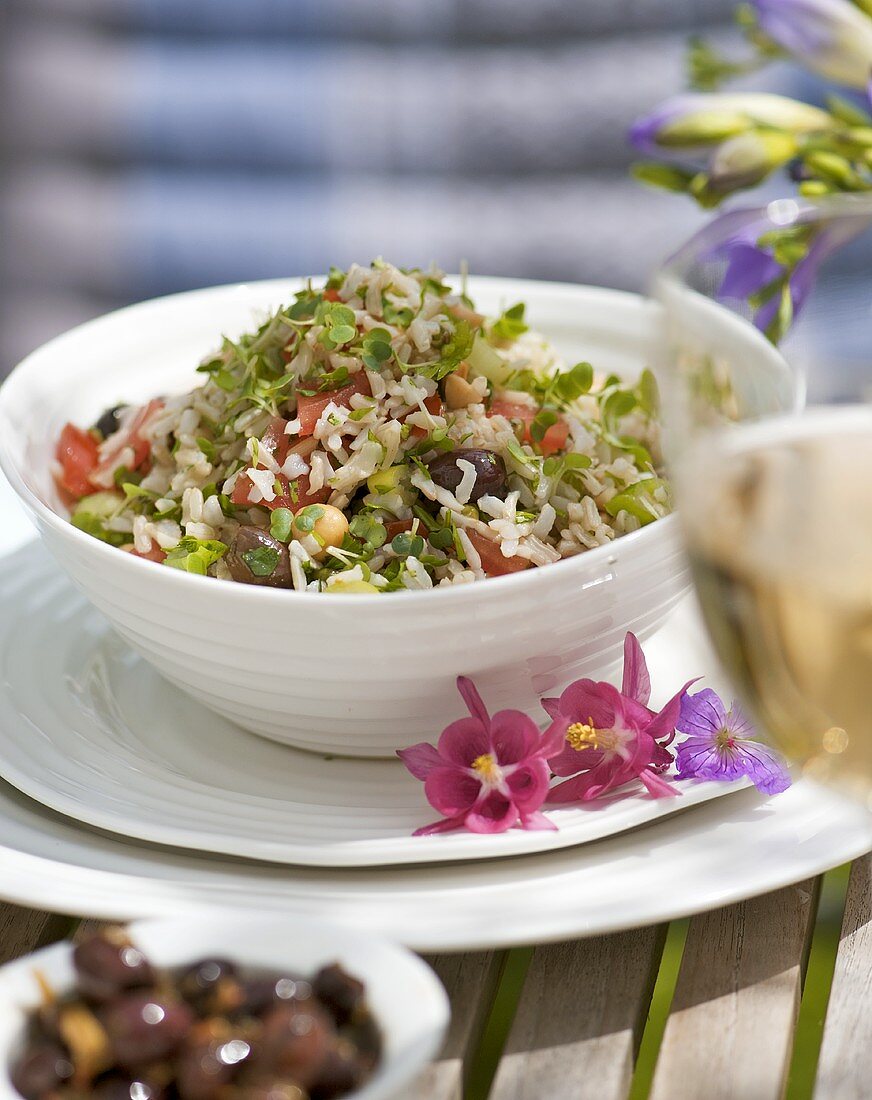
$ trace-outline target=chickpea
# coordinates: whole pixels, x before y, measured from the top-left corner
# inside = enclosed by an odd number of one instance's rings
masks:
[[[349,523],[342,511],[333,506],[325,504],[313,504],[303,508],[295,515],[291,529],[292,536],[302,542],[315,559],[323,557],[329,547],[340,546],[349,528]],[[320,548],[314,552],[310,549],[313,541]]]
[[[449,409],[459,409],[482,400],[480,392],[456,372],[447,377],[444,384],[445,399]]]

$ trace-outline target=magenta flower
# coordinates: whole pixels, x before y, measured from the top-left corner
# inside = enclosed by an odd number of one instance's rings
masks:
[[[555,829],[554,825],[540,811],[547,795],[550,778],[548,758],[558,752],[563,742],[568,722],[559,717],[542,733],[531,718],[517,710],[504,710],[490,716],[474,684],[467,677],[458,677],[457,685],[471,715],[452,723],[442,732],[437,747],[423,742],[397,753],[410,772],[425,783],[425,796],[444,819],[416,830],[414,835],[426,835],[450,830],[462,826],[473,832],[501,833],[516,825],[526,829]]]
[[[712,689],[704,689],[694,695],[686,695],[682,701],[677,729],[688,736],[677,747],[678,778],[696,778],[730,781],[747,776],[763,793],[774,794],[783,791],[790,785],[790,777],[779,757],[774,751],[753,738],[753,727],[734,701],[728,713],[718,695]]]
[[[676,789],[659,776],[674,759],[667,747],[673,738],[683,696],[689,684],[685,685],[657,714],[648,707],[651,689],[650,678],[642,649],[635,635],[628,632],[625,639],[622,687],[620,692],[609,683],[582,679],[568,686],[559,698],[543,699],[543,707],[555,719],[561,716],[568,721],[564,744],[558,754],[550,758],[551,769],[558,776],[571,778],[551,789],[548,802],[589,801],[637,779],[643,783],[653,797],[679,794]]]

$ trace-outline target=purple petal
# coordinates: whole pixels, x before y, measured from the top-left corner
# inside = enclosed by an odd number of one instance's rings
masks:
[[[628,136],[630,145],[642,152],[663,157],[665,149],[658,144],[659,134],[665,126],[682,116],[698,111],[705,102],[704,97],[692,95],[680,95],[668,99],[660,104],[650,113],[637,119],[630,128]]]
[[[397,751],[397,755],[414,777],[420,780],[424,781],[433,769],[445,766],[445,761],[436,748],[428,743],[420,743],[406,749]]]
[[[459,676],[456,681],[458,689],[471,714],[475,718],[487,729],[490,720],[489,714],[473,681],[467,677]]]
[[[451,767],[442,767],[431,772],[425,781],[425,794],[429,803],[440,813],[446,816],[452,816],[469,811],[481,794],[481,783],[474,777],[457,768]]]
[[[712,738],[726,723],[726,714],[724,705],[719,696],[709,687],[693,695],[685,694],[681,701],[679,718],[677,724],[680,731],[688,735]]]
[[[835,34],[839,18],[838,4],[833,4],[832,0],[752,0],[760,30],[789,53],[801,58],[812,58],[821,51],[835,44]]]
[[[734,699],[725,719],[725,727],[734,738],[745,739],[754,739],[755,733],[755,728],[753,724],[744,713],[738,703]]]
[[[624,661],[621,693],[644,705],[648,703],[651,691],[651,683],[646,661],[640,644],[634,633],[628,632],[625,637],[624,648]]]
[[[443,730],[438,742],[438,752],[443,758],[443,764],[449,762],[461,767],[469,767],[477,757],[490,753],[491,749],[487,728],[482,725],[477,718],[463,718],[452,723]]]
[[[728,258],[728,266],[722,282],[718,290],[718,297],[744,300],[777,278],[782,271],[782,267],[770,254],[750,243],[737,241],[724,247]]]
[[[776,753],[768,747],[758,742],[742,742],[740,754],[744,757],[746,774],[760,791],[769,794],[777,794],[788,788],[791,782],[789,773]]]

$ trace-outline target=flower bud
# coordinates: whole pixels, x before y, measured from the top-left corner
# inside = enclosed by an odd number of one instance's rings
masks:
[[[762,181],[772,171],[790,160],[797,153],[797,141],[792,135],[769,131],[756,131],[743,134],[723,143],[714,153],[711,159],[708,172],[709,189],[716,193],[726,194],[736,190],[753,186]]]
[[[759,28],[765,35],[811,70],[835,82],[857,88],[866,88],[872,72],[872,18],[849,0],[750,0]]]

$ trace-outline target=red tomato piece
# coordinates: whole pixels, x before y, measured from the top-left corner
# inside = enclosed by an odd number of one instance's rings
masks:
[[[538,447],[540,452],[546,457],[565,448],[569,432],[568,423],[561,417],[547,428],[541,441],[535,444],[531,432],[532,422],[540,410],[535,406],[518,401],[498,397],[493,400],[489,411],[490,415],[502,415],[511,420],[520,420],[524,422],[525,428],[522,442]]]
[[[424,405],[431,414],[435,416],[443,416],[445,410],[443,401],[438,393],[424,399]],[[425,437],[428,433],[426,429],[417,425],[412,425],[410,434],[415,437],[420,438]]]
[[[121,464],[121,456],[125,448],[131,448],[132,454],[130,461],[124,463],[130,470],[140,469],[150,457],[151,443],[143,437],[142,432],[147,425],[163,408],[163,400],[154,398],[138,410],[127,427],[111,437],[111,445],[103,452],[103,456],[95,472],[95,480],[102,485],[110,485],[116,468]]]
[[[283,492],[270,501],[263,500],[254,502],[250,498],[253,485],[245,470],[238,477],[231,495],[232,503],[243,506],[255,503],[271,511],[280,508],[287,508],[294,512],[311,504],[327,502],[332,491],[327,485],[313,493],[310,488],[308,475],[304,474],[294,480],[295,491],[292,491],[291,485],[285,475],[279,474],[275,476]]]
[[[132,546],[128,552],[133,556],[161,564],[165,559],[167,555],[165,551],[159,547],[156,543],[152,542],[151,547],[148,552],[142,553],[138,551]]]
[[[310,396],[299,395],[297,399],[297,416],[300,421],[300,436],[309,436],[313,434],[316,425],[328,404],[332,402],[338,407],[350,407],[350,398],[356,394],[372,395],[366,371],[360,370],[348,384],[336,390],[315,394]]]
[[[323,292],[323,299],[330,302],[340,302],[340,298],[339,291],[333,288],[326,288]]]
[[[508,558],[503,556],[498,544],[471,530],[465,532],[479,555],[484,572],[491,577],[511,574],[528,568],[531,564],[529,559],[516,556]]]
[[[273,457],[279,466],[283,465],[287,457],[291,445],[289,436],[284,433],[288,421],[280,417],[274,417],[270,421],[268,426],[261,439],[261,444]]]
[[[410,519],[399,520],[388,522],[385,526],[389,542],[397,535],[412,530],[414,521]],[[427,536],[429,529],[419,519],[417,530],[423,537]]]
[[[90,433],[82,430],[71,423],[67,423],[62,430],[56,450],[56,457],[63,470],[57,479],[59,486],[78,500],[95,491],[96,487],[89,478],[98,465],[98,443]]]

